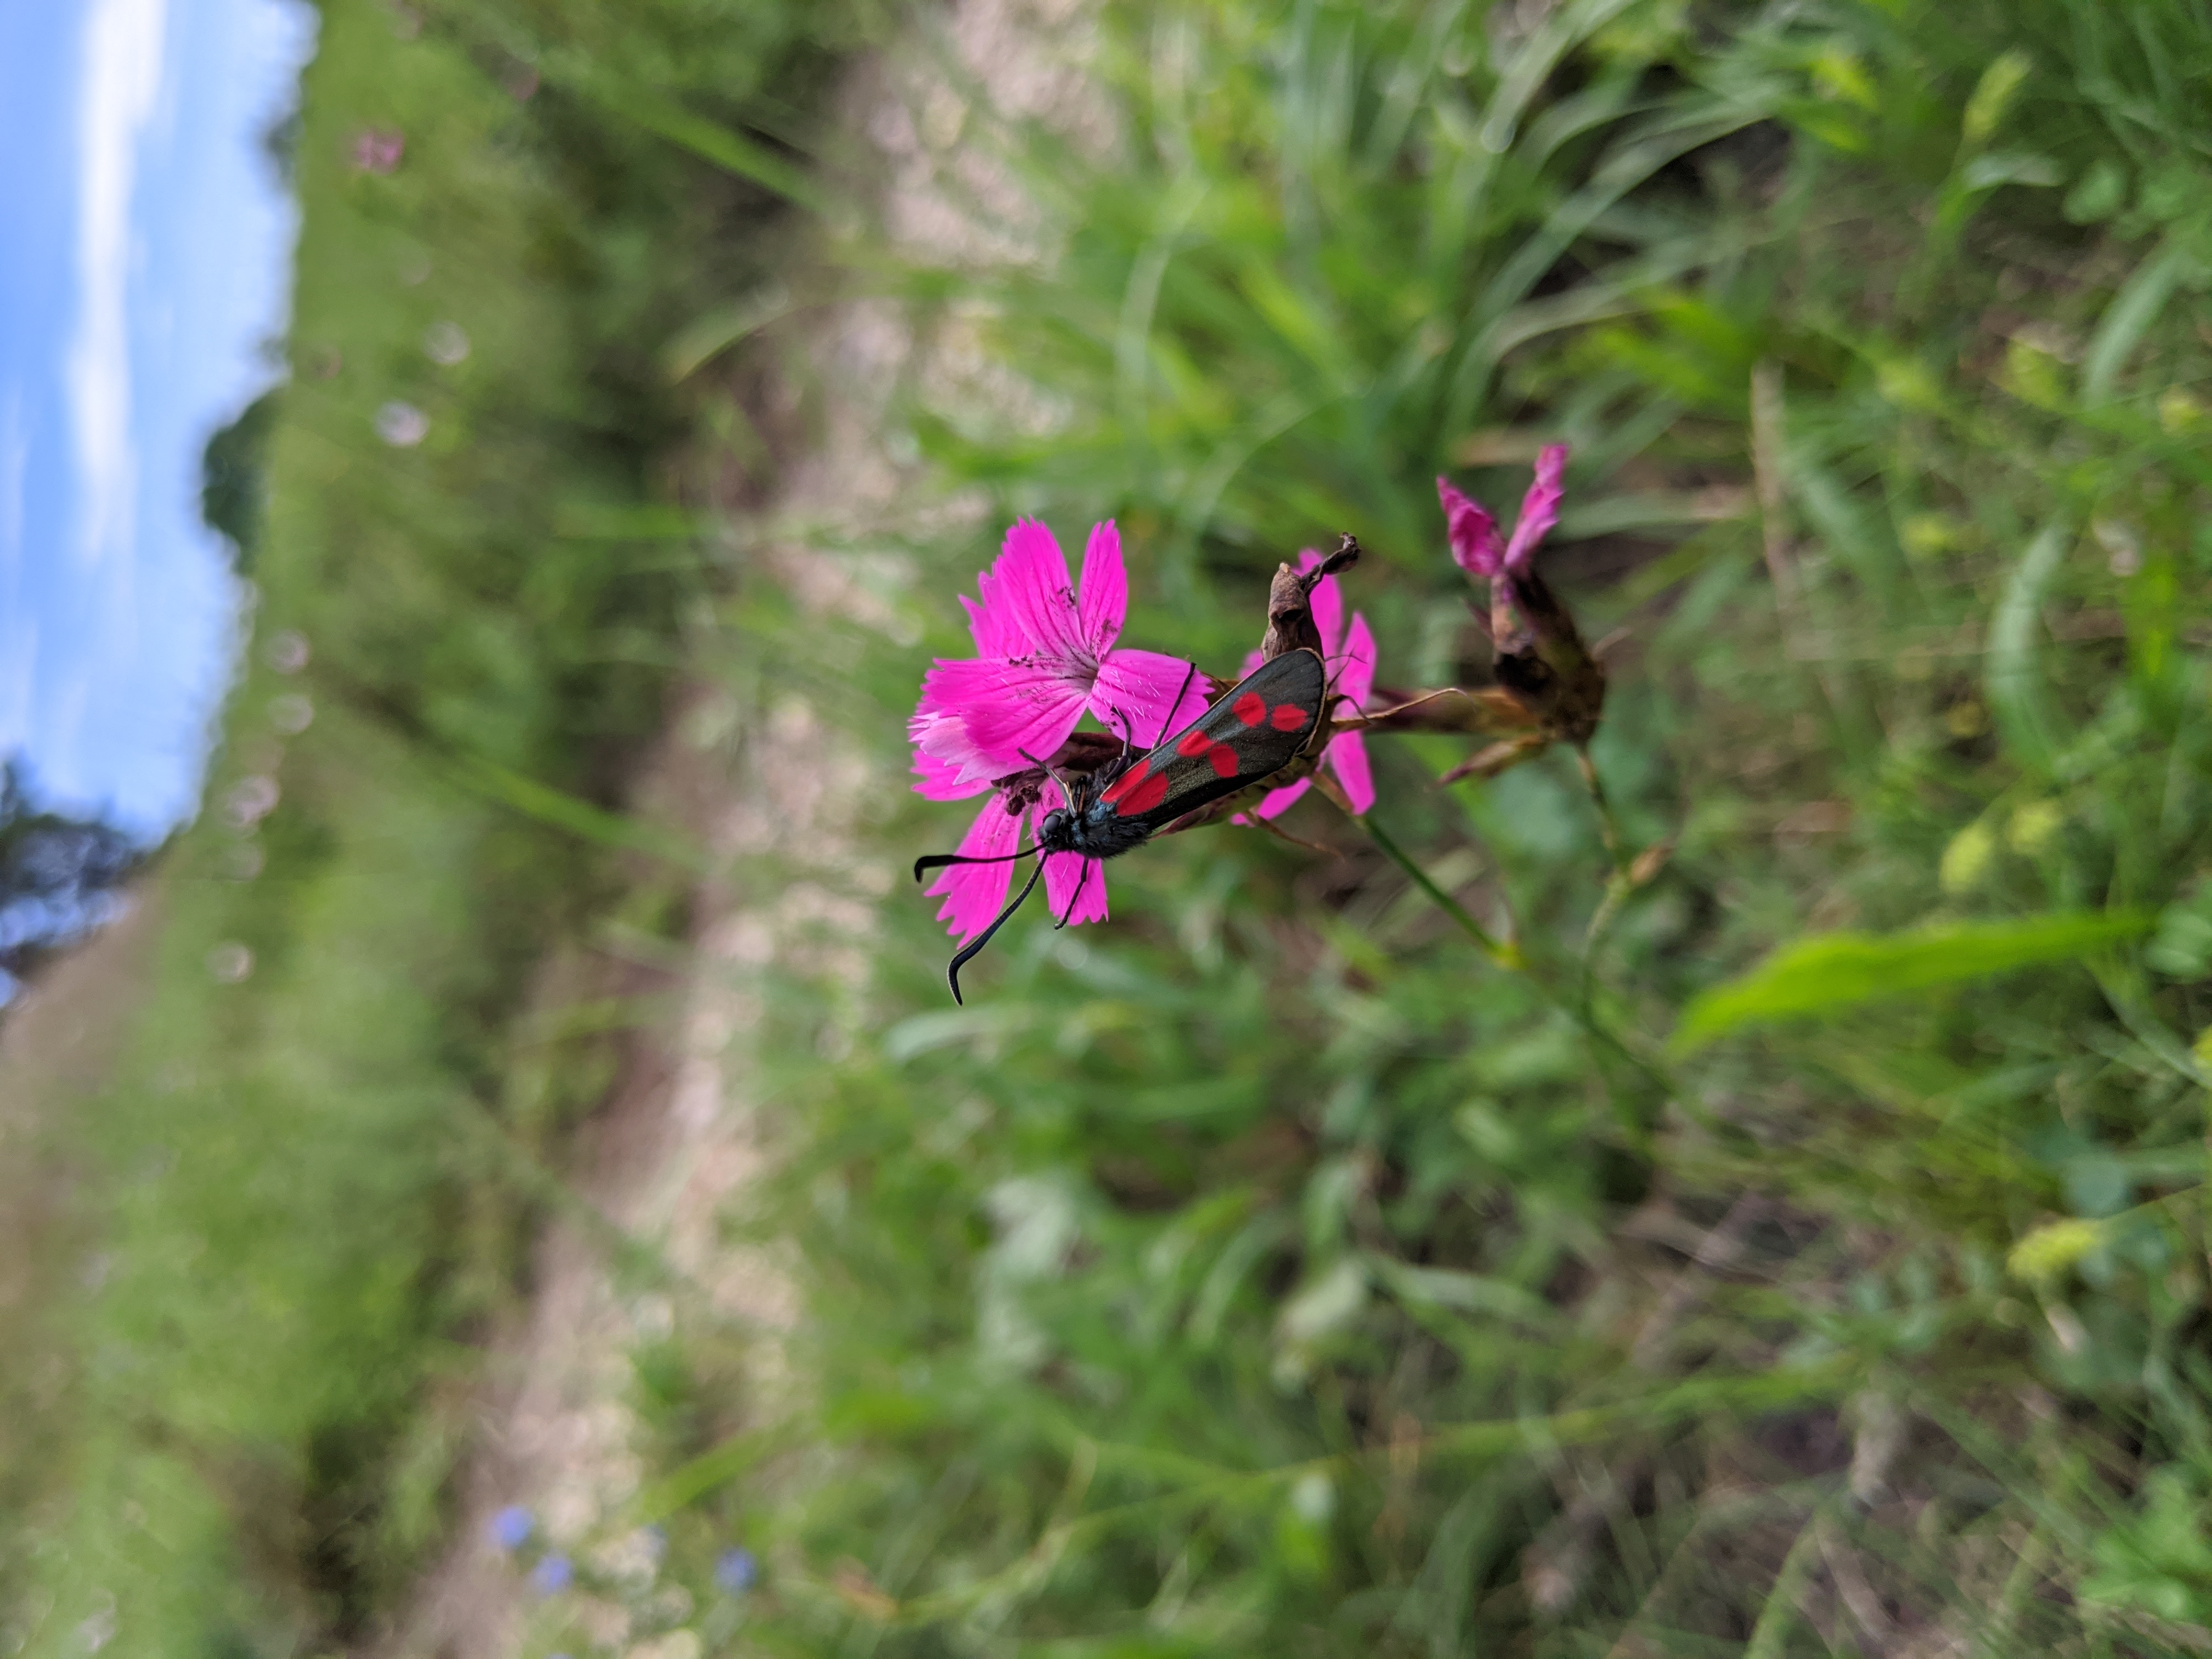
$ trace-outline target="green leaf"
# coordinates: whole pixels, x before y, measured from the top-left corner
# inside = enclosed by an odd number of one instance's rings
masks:
[[[2063,181],[2063,171],[2053,158],[2033,152],[2004,151],[1978,157],[1963,167],[1960,179],[1968,190],[1979,191],[2009,184],[2033,187],[2053,187]]]
[[[2129,185],[2128,175],[2112,161],[2106,157],[2092,163],[2068,192],[2062,210],[2069,222],[2078,224],[2097,222],[2110,218],[2124,204]]]
[[[1840,932],[1808,938],[1782,947],[1748,974],[1705,991],[1690,1004],[1671,1042],[1674,1053],[1685,1054],[1741,1026],[1793,1016],[1819,1013],[1903,993],[2045,963],[2071,959],[2147,931],[2152,921],[2147,912],[2057,913],[2006,921],[1943,923],[1887,935]]]
[[[2047,525],[2029,544],[2008,576],[1991,619],[1984,675],[1984,691],[1998,727],[2014,757],[2039,771],[2049,771],[2055,746],[2056,716],[2050,708],[2038,659],[2037,641],[2041,625],[2041,602],[2057,574],[2075,533],[2072,523],[2062,519]]]
[[[1996,133],[2014,95],[2033,69],[2033,60],[2027,52],[2015,47],[1997,57],[1984,72],[1966,106],[1961,122],[1961,137],[1965,145],[1971,148],[1984,144]]]
[[[799,207],[818,211],[823,205],[823,191],[806,171],[750,137],[686,108],[673,97],[615,74],[582,52],[563,50],[545,54],[539,65],[551,80],[565,83],[604,107],[723,168],[778,194]]]
[[[2156,933],[2145,957],[2149,966],[2166,977],[2183,980],[2202,979],[2212,971],[2212,885],[2206,885],[2185,900],[2169,906],[2160,915]]]
[[[2107,396],[2127,359],[2156,319],[2183,277],[2187,257],[2179,244],[2168,242],[2136,268],[2108,305],[2087,347],[2083,362],[2081,392],[2084,403],[2098,403]]]

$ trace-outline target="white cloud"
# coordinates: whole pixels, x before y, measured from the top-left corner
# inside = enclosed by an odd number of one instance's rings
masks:
[[[80,179],[77,258],[81,310],[64,369],[80,495],[76,556],[87,568],[110,565],[111,579],[126,576],[135,531],[138,468],[131,422],[131,392],[128,297],[132,256],[131,208],[140,141],[157,115],[162,87],[167,0],[90,0],[85,27],[78,118]]]
[[[103,803],[92,793],[90,764],[81,741],[93,689],[92,676],[79,662],[55,683],[47,684],[42,702],[40,739],[52,756],[37,771],[42,790],[68,810],[97,810]]]
[[[21,386],[10,386],[4,407],[0,409],[0,755],[19,749],[29,732],[33,676],[36,657],[36,635],[25,600],[22,579],[28,449]]]
[[[11,598],[20,586],[26,506],[24,502],[29,447],[23,418],[21,387],[9,385],[4,406],[0,408],[0,597]]]

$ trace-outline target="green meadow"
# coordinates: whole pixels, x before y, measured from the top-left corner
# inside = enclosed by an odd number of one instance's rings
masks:
[[[624,802],[679,678],[724,687],[748,732],[798,696],[878,759],[882,790],[848,887],[873,928],[866,978],[757,982],[779,1169],[730,1232],[788,1252],[805,1311],[787,1348],[805,1397],[759,1423],[732,1393],[743,1335],[689,1313],[634,1355],[663,1654],[2156,1655],[2212,1645],[2212,1364],[2205,1348],[2212,950],[2212,14],[2187,0],[1150,3],[1101,8],[1085,63],[1103,118],[1025,124],[959,82],[939,9],[331,2],[293,163],[305,210],[289,379],[268,432],[255,625],[203,817],[149,876],[155,964],[103,1083],[41,1103],[45,1270],[7,1307],[6,1559],[9,1620],[30,1650],[281,1655],[373,1647],[453,1527],[484,1346],[526,1304],[530,1239],[566,1199],[574,1141],[690,941],[696,853]],[[1440,472],[1509,521],[1540,446],[1571,445],[1564,513],[1539,559],[1607,665],[1592,789],[1566,749],[1447,784],[1470,738],[1375,735],[1378,804],[1363,823],[1311,796],[1283,822],[1310,849],[1231,826],[1193,830],[1115,863],[1111,921],[1065,933],[1024,915],[945,994],[945,938],[903,867],[955,844],[971,812],[906,793],[905,721],[928,660],[971,650],[959,605],[1014,516],[1042,516],[1068,547],[1110,516],[1131,555],[1130,643],[1235,673],[1279,560],[1354,530],[1368,556],[1342,580],[1394,685],[1480,684],[1490,664],[1436,501]],[[896,306],[920,336],[963,330],[1003,409],[914,376],[890,406],[913,510],[814,545],[888,580],[889,627],[801,610],[749,553],[781,526],[701,522],[697,477],[768,465],[737,403],[684,376],[772,281]],[[887,43],[966,95],[964,138],[1021,185],[1035,258],[969,270],[909,264],[873,216],[883,185],[833,90],[853,54]],[[808,336],[773,323],[734,347],[740,372],[805,379]],[[534,1604],[531,1654],[590,1648],[565,1592]],[[389,173],[353,163],[367,128],[406,135]],[[759,857],[717,874],[764,893],[799,872]],[[411,447],[379,440],[394,402],[428,422]],[[742,1595],[713,1577],[733,1543],[758,1562]]]
[[[659,354],[668,337],[767,270],[781,198],[686,155],[593,99],[632,77],[774,124],[826,82],[838,25],[834,8],[726,8],[705,52],[688,9],[636,8],[616,41],[589,7],[462,5],[325,4],[287,162],[304,207],[287,380],[251,448],[252,641],[228,706],[203,818],[157,855],[141,897],[158,922],[155,970],[98,1088],[60,1087],[41,1112],[39,1158],[69,1194],[34,1218],[46,1291],[8,1310],[28,1399],[0,1433],[11,1490],[4,1565],[11,1628],[36,1651],[77,1651],[103,1629],[133,1652],[311,1652],[370,1638],[442,1540],[479,1346],[523,1295],[528,1243],[570,1126],[596,1103],[616,1062],[607,1024],[572,1013],[657,989],[653,962],[683,924],[682,878],[617,807],[653,733],[706,568],[672,483],[687,416]],[[362,135],[398,135],[404,151],[387,172],[359,165]],[[393,404],[428,424],[410,447],[384,441]],[[592,92],[562,73],[588,58]]]

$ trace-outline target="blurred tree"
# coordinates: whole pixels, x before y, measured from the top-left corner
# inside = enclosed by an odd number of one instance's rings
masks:
[[[279,181],[289,190],[296,183],[298,150],[304,121],[300,108],[295,105],[264,128],[259,143],[264,158],[270,163]]]
[[[0,762],[0,994],[8,991],[46,954],[75,942],[116,915],[123,905],[119,887],[138,864],[143,850],[117,829],[101,823],[76,820],[33,808],[25,796],[16,761]]]
[[[280,388],[272,387],[248,405],[232,422],[212,435],[203,453],[201,507],[204,521],[234,543],[240,574],[250,574],[265,514],[267,451],[279,405]]]

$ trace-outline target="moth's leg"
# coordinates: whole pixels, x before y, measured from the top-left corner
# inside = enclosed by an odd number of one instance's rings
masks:
[[[1077,886],[1072,894],[1066,911],[1055,922],[1055,931],[1065,928],[1069,923],[1074,909],[1079,903],[1097,860],[1085,857]]]

